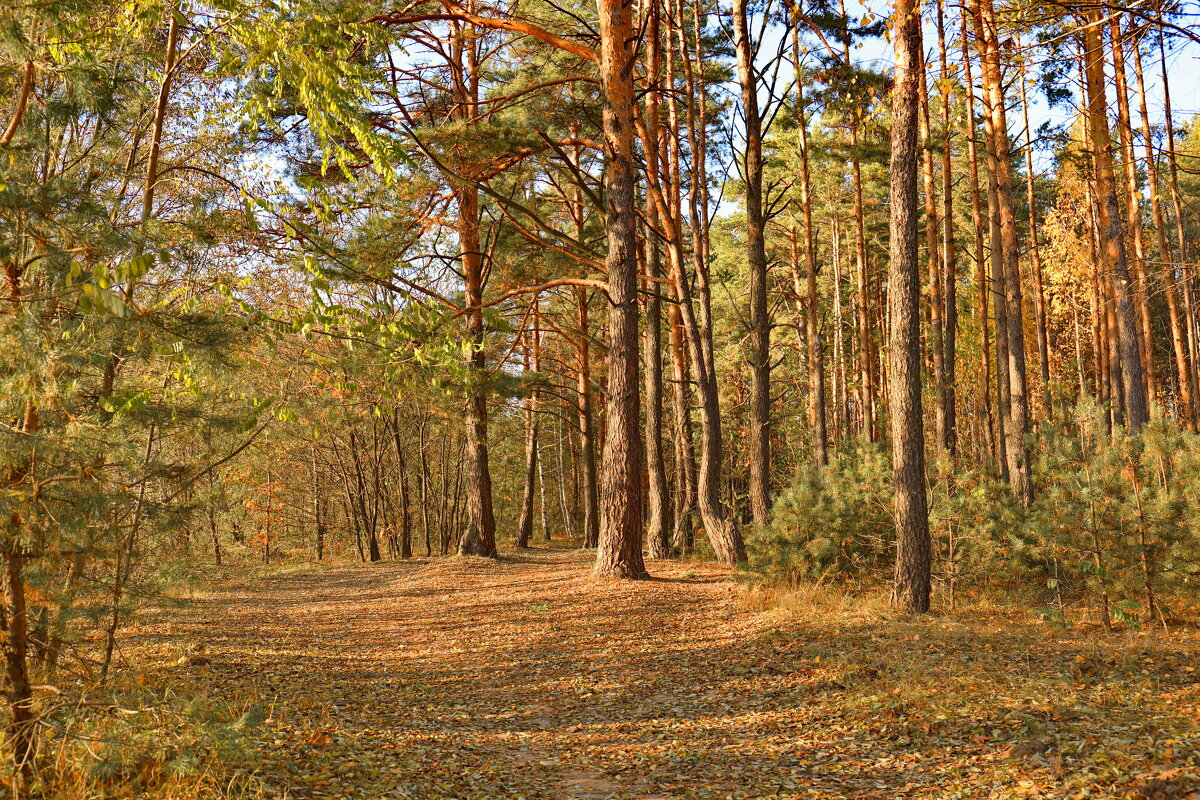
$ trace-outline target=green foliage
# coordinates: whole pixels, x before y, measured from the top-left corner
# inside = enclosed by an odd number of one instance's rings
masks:
[[[828,468],[820,469],[807,464],[799,470],[788,487],[776,499],[770,524],[750,537],[751,569],[773,579],[791,582],[800,580],[855,576],[879,567],[894,533],[891,511],[889,459],[880,445],[860,441],[836,451]]]
[[[985,466],[974,466],[945,457],[935,458],[930,469],[930,525],[935,554],[935,578],[945,593],[953,581],[959,591],[986,588],[1013,590],[1054,618],[1065,618],[1074,607],[1091,607],[1101,623],[1153,624],[1169,618],[1174,602],[1194,599],[1200,586],[1200,528],[1191,512],[1200,501],[1200,440],[1167,418],[1157,418],[1138,436],[1107,436],[1099,409],[1085,402],[1068,421],[1044,427],[1034,444],[1036,496],[1033,505],[1022,509],[1000,479]],[[765,580],[788,583],[817,579],[884,579],[890,567],[894,537],[889,457],[881,448],[857,443],[838,452],[827,469],[802,468],[776,502],[771,523],[752,537],[752,569]]]

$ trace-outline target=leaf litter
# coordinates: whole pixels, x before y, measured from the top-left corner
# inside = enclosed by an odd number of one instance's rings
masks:
[[[223,584],[185,609],[153,615],[135,637],[149,678],[178,692],[213,693],[266,704],[271,713],[257,735],[257,776],[268,795],[295,800],[338,798],[661,800],[668,798],[1073,798],[1200,799],[1200,642],[1194,634],[1113,634],[937,616],[927,620],[834,613],[807,619],[781,610],[757,611],[741,601],[726,569],[707,563],[651,562],[652,582],[596,581],[586,552],[542,548],[492,560],[454,558],[301,571]]]

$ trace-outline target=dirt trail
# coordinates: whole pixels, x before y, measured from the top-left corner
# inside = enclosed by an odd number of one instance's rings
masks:
[[[256,691],[274,702],[262,773],[276,790],[293,797],[396,797],[659,798],[680,796],[679,783],[707,775],[715,797],[736,788],[745,746],[756,734],[708,717],[729,712],[721,698],[704,693],[729,673],[728,654],[755,629],[751,615],[735,610],[727,571],[712,564],[655,562],[655,581],[599,582],[591,577],[589,555],[574,551],[541,549],[492,561],[454,558],[317,571],[258,580],[201,602],[171,630],[180,647],[202,642],[204,664],[193,669],[204,680]]]
[[[256,772],[270,800],[332,798],[605,800],[854,798],[860,800],[1039,797],[1200,798],[1200,672],[1200,645],[1195,636],[1110,635],[974,620],[972,612],[916,620],[832,610],[803,617],[760,615],[740,609],[726,571],[712,564],[653,562],[649,582],[599,582],[592,578],[587,553],[542,548],[497,560],[452,558],[305,571],[223,586],[181,614],[175,609],[144,628],[145,639],[172,655],[160,679],[177,691],[257,699],[271,712],[257,732]]]

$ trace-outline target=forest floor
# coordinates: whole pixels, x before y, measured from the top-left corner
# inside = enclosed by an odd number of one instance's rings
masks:
[[[453,558],[309,570],[222,583],[187,606],[141,620],[126,651],[146,670],[139,680],[183,693],[261,703],[267,718],[250,733],[261,795],[272,798],[596,798],[855,798],[1070,797],[1200,798],[1200,639],[1191,634],[1116,633],[1009,624],[965,614],[917,620],[851,605],[798,612],[754,609],[720,566],[698,563],[652,562],[653,581],[617,583],[593,580],[588,555],[577,551],[537,549],[495,560]]]

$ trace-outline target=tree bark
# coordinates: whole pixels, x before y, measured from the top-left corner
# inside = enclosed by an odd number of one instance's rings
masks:
[[[1096,184],[1101,246],[1114,297],[1123,400],[1126,423],[1131,431],[1139,431],[1149,419],[1138,325],[1121,226],[1120,211],[1112,159],[1112,144],[1108,126],[1105,81],[1105,66],[1101,8],[1086,9],[1083,39],[1087,96],[1087,114]]]
[[[920,317],[920,271],[918,263],[917,183],[920,73],[922,60],[920,7],[912,0],[895,0],[892,29],[896,63],[892,96],[890,179],[890,222],[889,303],[890,373],[889,386],[897,547],[893,601],[898,607],[915,612],[929,611],[931,552],[925,484],[925,463],[921,392]]]
[[[938,213],[939,205],[937,196],[928,93],[924,60],[922,53],[921,76],[919,94],[920,130],[924,200],[925,234],[929,295],[929,333],[926,347],[931,365],[934,388],[935,439],[938,446],[947,449],[948,433],[946,407],[947,392],[944,356],[944,308]]]
[[[590,358],[589,299],[583,286],[576,288],[576,299],[579,336],[576,347],[577,365],[577,392],[579,396],[579,417],[580,453],[583,496],[583,521],[584,547],[597,547],[599,535],[599,498],[595,451],[595,433],[591,379]]]
[[[1142,197],[1138,184],[1126,67],[1119,12],[1105,11],[1109,16],[1110,44],[1113,60],[1117,106],[1118,138],[1124,175],[1127,221],[1127,257],[1131,265],[1133,284],[1132,289],[1139,327],[1139,342],[1145,382],[1147,404],[1152,403],[1158,395],[1159,388],[1153,348],[1149,289],[1146,273],[1141,206]]]
[[[749,32],[747,0],[733,0],[733,19],[737,69],[742,98],[744,133],[746,144],[744,167],[747,230],[746,249],[748,257],[750,342],[748,361],[751,375],[749,450],[750,470],[749,490],[752,519],[756,525],[765,525],[769,518],[771,462],[770,435],[770,322],[767,298],[767,261],[765,249],[765,220],[763,206],[762,126],[757,95],[757,75],[753,61],[753,46]]]
[[[799,149],[800,200],[804,225],[804,248],[806,268],[806,290],[801,294],[797,279],[797,295],[804,297],[805,331],[808,373],[809,424],[811,433],[814,463],[820,466],[828,465],[828,441],[825,374],[822,343],[819,328],[819,300],[817,292],[817,263],[815,229],[812,211],[807,124],[801,79],[797,81],[796,107],[795,111]],[[792,48],[797,74],[801,73],[798,27],[793,27]]]
[[[661,252],[654,232],[648,230],[645,238],[646,264],[648,281],[645,287],[646,302],[644,375],[646,416],[645,437],[647,479],[647,519],[646,534],[649,555],[653,558],[671,557],[671,539],[673,532],[672,509],[669,494],[663,445],[663,361],[661,332],[662,314]],[[660,18],[660,5],[657,1],[650,4],[648,27],[649,69],[644,119],[648,138],[644,143],[646,155],[646,180],[650,186],[660,186],[660,166],[663,162],[663,146],[660,134],[660,91],[659,87],[662,46]]]
[[[594,572],[599,576],[639,579],[648,577],[642,557],[642,508],[638,317],[638,278],[634,159],[634,91],[633,70],[636,38],[633,31],[630,0],[597,0],[600,37],[600,76],[603,95],[604,183],[605,188],[609,322],[608,406],[603,453],[600,534]]]
[[[532,387],[525,403],[525,445],[524,476],[521,511],[516,542],[518,548],[528,548],[533,535],[535,494],[537,480],[539,427],[536,406],[537,398],[537,389]],[[534,318],[534,330],[527,333],[527,344],[524,356],[524,366],[527,372],[531,369],[535,374],[540,368],[540,356],[538,349],[537,314]]]
[[[942,173],[942,283],[944,311],[943,316],[943,361],[944,391],[941,399],[944,406],[943,447],[951,453],[955,453],[957,440],[956,377],[956,352],[958,311],[957,298],[957,260],[954,230],[953,186],[950,114],[950,76],[945,35],[944,0],[939,0],[937,7],[937,23],[941,85],[939,93],[941,100],[941,122],[943,130]]]
[[[965,112],[967,132],[967,148],[970,177],[972,227],[974,231],[974,255],[977,273],[977,319],[980,341],[981,378],[979,391],[982,410],[984,437],[988,452],[1002,465],[1004,460],[998,448],[1001,435],[997,433],[998,420],[992,403],[991,384],[991,349],[989,329],[989,309],[990,281],[988,275],[988,263],[984,253],[982,202],[975,116],[975,102],[974,87],[968,43],[967,16],[965,12],[960,16],[961,32],[961,54],[967,95]]]
[[[466,317],[467,333],[470,349],[465,404],[467,523],[458,546],[459,554],[493,557],[497,554],[492,484],[489,460],[485,338],[483,311],[484,267],[480,231],[479,191],[475,185],[455,181],[453,188],[458,208],[459,255],[464,276],[467,311]],[[461,30],[455,44],[454,88],[459,118],[470,126],[477,120],[479,96],[479,71],[477,61],[478,39]]]
[[[1027,65],[1022,61],[1020,80],[1023,121],[1026,131],[1025,163],[1026,169],[1026,191],[1030,244],[1029,248],[1034,286],[1034,310],[1039,362],[1039,373],[1041,378],[1043,408],[1048,416],[1054,415],[1049,355],[1049,341],[1039,234],[1033,158],[1033,139],[1029,116],[1027,81]]]
[[[1178,397],[1177,413],[1181,423],[1192,430],[1196,430],[1196,416],[1194,406],[1196,388],[1192,383],[1186,340],[1186,332],[1179,302],[1179,291],[1161,201],[1158,167],[1148,108],[1142,57],[1139,43],[1135,43],[1133,48],[1139,107],[1143,133],[1147,176],[1151,198],[1151,211],[1155,234],[1155,240],[1164,286],[1163,292],[1167,301],[1173,355],[1175,360]]]
[[[1164,108],[1168,178],[1176,229],[1179,262],[1183,263],[1187,257],[1184,210],[1179,186],[1169,77],[1167,68],[1163,33],[1160,27],[1158,41]],[[1190,272],[1184,272],[1181,289],[1184,300],[1188,350],[1190,364],[1189,377],[1193,401],[1198,407],[1193,422],[1194,427],[1200,423],[1200,367],[1200,344],[1197,340],[1196,319],[1192,297],[1194,278]]]
[[[998,358],[998,370],[1003,370],[1007,376],[1008,405],[1004,438],[1009,480],[1015,495],[1026,506],[1033,501],[1033,487],[1027,438],[1029,428],[1022,296],[1011,155],[995,13],[992,0],[973,0],[973,12],[981,64],[981,75],[984,92],[985,125],[991,189],[994,194],[1000,249],[997,260],[1003,285],[1005,325],[1002,329],[997,315],[997,336],[1006,339],[1006,364]]]

